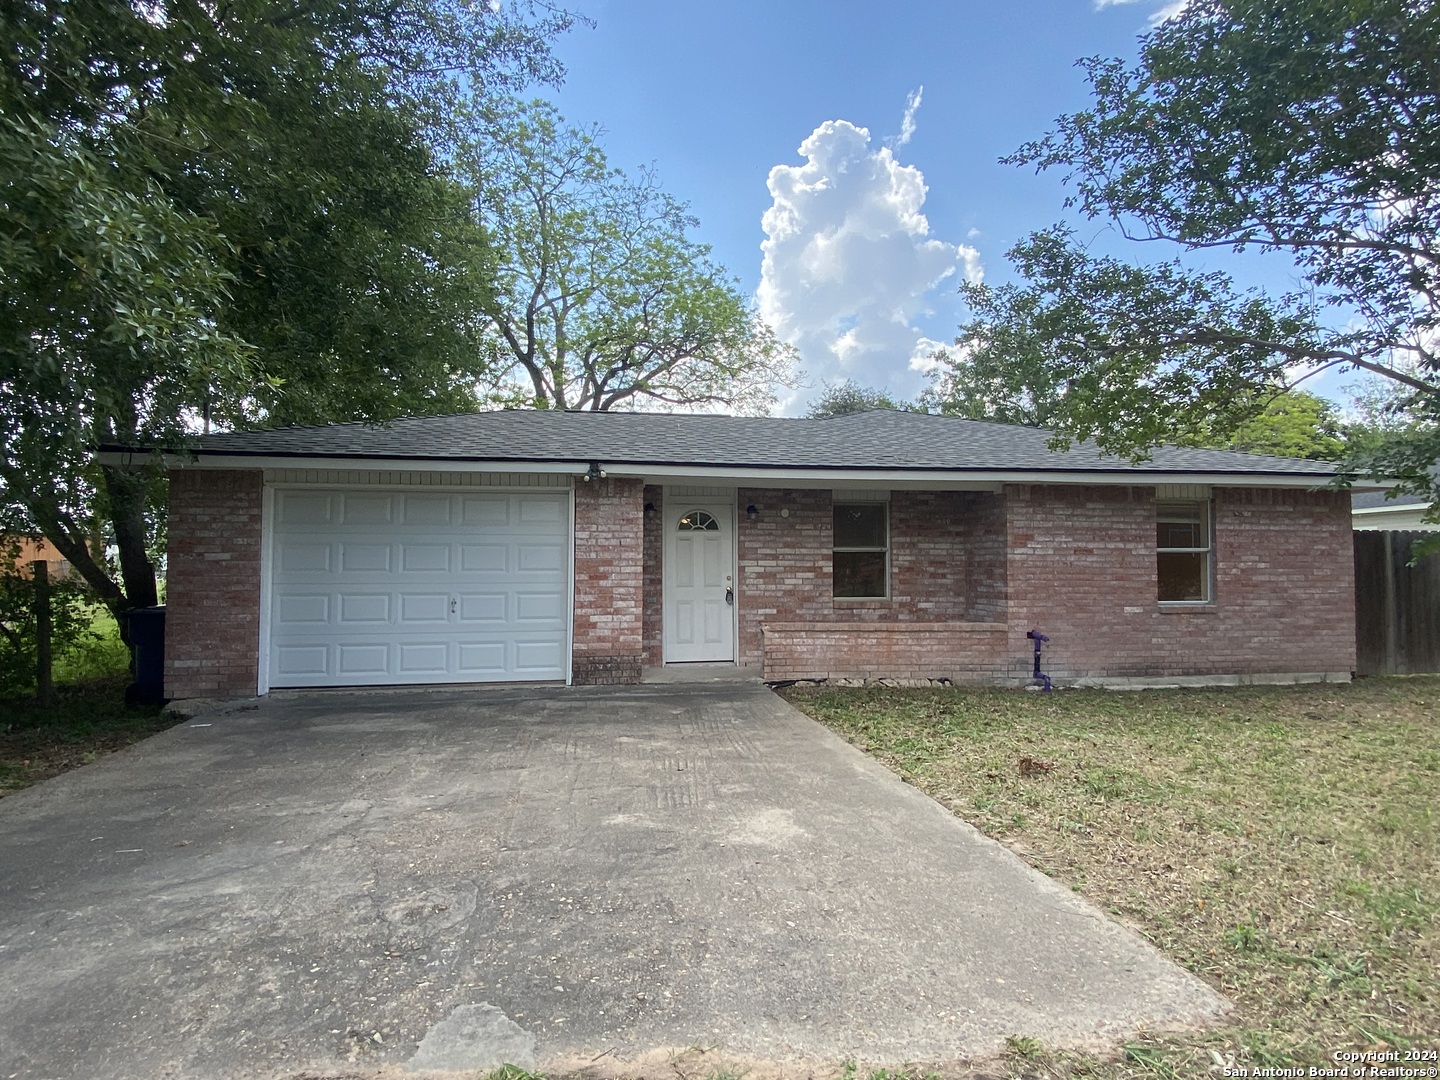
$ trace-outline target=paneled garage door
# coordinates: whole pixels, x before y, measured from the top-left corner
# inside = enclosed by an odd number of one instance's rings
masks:
[[[281,489],[275,492],[269,630],[269,682],[272,687],[301,687],[564,679],[568,646],[568,494]]]

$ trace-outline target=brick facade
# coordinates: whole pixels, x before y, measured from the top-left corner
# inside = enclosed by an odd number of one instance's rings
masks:
[[[1214,598],[1208,605],[1164,607],[1156,599],[1155,488],[1021,485],[997,493],[893,492],[890,498],[890,598],[840,601],[832,597],[832,494],[828,490],[743,488],[736,494],[738,656],[741,666],[762,666],[765,678],[948,678],[958,682],[1025,682],[1032,662],[1028,628],[1049,635],[1043,666],[1054,679],[1346,673],[1354,667],[1353,569],[1348,495],[1344,492],[1214,488]],[[166,692],[176,698],[255,693],[258,671],[263,476],[258,470],[181,470],[171,473]],[[572,677],[575,683],[638,683],[645,665],[663,658],[663,489],[631,478],[576,485]]]
[[[166,596],[165,695],[171,698],[254,695],[257,690],[258,670],[263,474],[257,470],[177,470],[170,472]]]
[[[644,660],[643,633],[644,611],[644,489],[641,480],[613,478],[575,485],[574,640],[572,654],[572,681],[577,684],[639,683]]]
[[[835,677],[880,677],[874,673],[892,665],[907,677],[989,678],[1002,665],[1003,636],[997,640],[993,624],[1003,619],[1006,588],[1004,499],[996,493],[894,491],[890,497],[890,598],[873,600],[835,599],[832,594],[833,500],[829,490],[740,489],[738,507],[755,505],[759,513],[753,522],[740,513],[737,542],[739,547],[740,664],[762,666],[767,679]]]
[[[1004,623],[881,623],[867,622],[793,623],[767,623],[764,628],[764,671],[766,680],[837,678],[950,679],[956,682],[1005,682],[1010,666],[1006,655],[1007,627]]]
[[[1214,603],[1196,607],[1161,606],[1156,599],[1154,488],[1015,486],[1008,489],[1010,561],[1010,652],[1018,656],[1028,651],[1025,630],[1036,627],[1052,639],[1045,650],[1045,670],[1055,678],[1348,673],[1354,669],[1355,646],[1352,536],[1348,492],[1215,488],[1214,493]],[[1018,675],[1029,668],[1017,661]]]
[[[664,661],[663,626],[663,555],[665,528],[663,487],[651,485],[643,489],[644,506],[643,545],[643,584],[644,590],[642,635],[643,641],[644,663],[648,666],[661,666]]]

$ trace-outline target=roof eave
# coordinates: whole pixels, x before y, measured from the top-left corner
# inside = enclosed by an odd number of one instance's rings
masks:
[[[808,486],[839,482],[848,483],[914,482],[961,484],[1040,483],[1118,485],[1197,484],[1220,486],[1315,488],[1326,486],[1335,476],[1330,472],[1177,469],[1140,466],[1097,469],[1092,467],[996,468],[792,466],[749,463],[696,463],[665,461],[600,461],[609,475],[660,481],[722,480],[740,485],[765,486],[786,483]],[[204,450],[193,454],[165,453],[162,460],[168,469],[298,469],[370,471],[458,472],[490,471],[544,475],[581,475],[594,458],[569,459],[510,457],[430,457],[335,454],[261,454],[252,452]],[[96,455],[102,464],[124,465],[151,453],[103,446]],[[1363,490],[1385,490],[1386,484]]]

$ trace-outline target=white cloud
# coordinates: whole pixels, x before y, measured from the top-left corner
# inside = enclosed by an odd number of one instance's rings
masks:
[[[774,166],[767,182],[774,203],[763,215],[762,272],[757,298],[761,313],[781,338],[797,346],[811,383],[846,379],[909,396],[921,389],[925,358],[936,344],[925,338],[915,322],[931,312],[934,289],[958,273],[973,281],[982,275],[978,250],[967,245],[948,243],[933,236],[922,210],[927,190],[921,170],[898,162],[889,146],[872,147],[869,131],[842,119],[823,123],[798,147],[804,164]]]
[[[1189,0],[1169,0],[1147,18],[1152,27],[1177,17],[1185,11],[1189,4]],[[1094,7],[1096,11],[1115,6],[1129,5],[1140,1],[1138,0],[1094,0]]]
[[[913,136],[917,128],[916,117],[923,98],[924,87],[922,85],[908,95],[905,109],[902,118],[901,129],[899,135],[887,141],[887,145],[894,148],[906,145]]]
[[[916,342],[912,350],[908,367],[927,376],[944,364],[943,354],[947,355],[952,347],[947,343],[922,336]]]

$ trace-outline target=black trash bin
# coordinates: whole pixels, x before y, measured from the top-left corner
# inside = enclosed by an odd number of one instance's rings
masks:
[[[162,704],[166,700],[164,694],[164,673],[165,605],[133,609],[122,613],[126,620],[129,639],[134,651],[134,681],[126,688],[125,701],[127,706]]]

